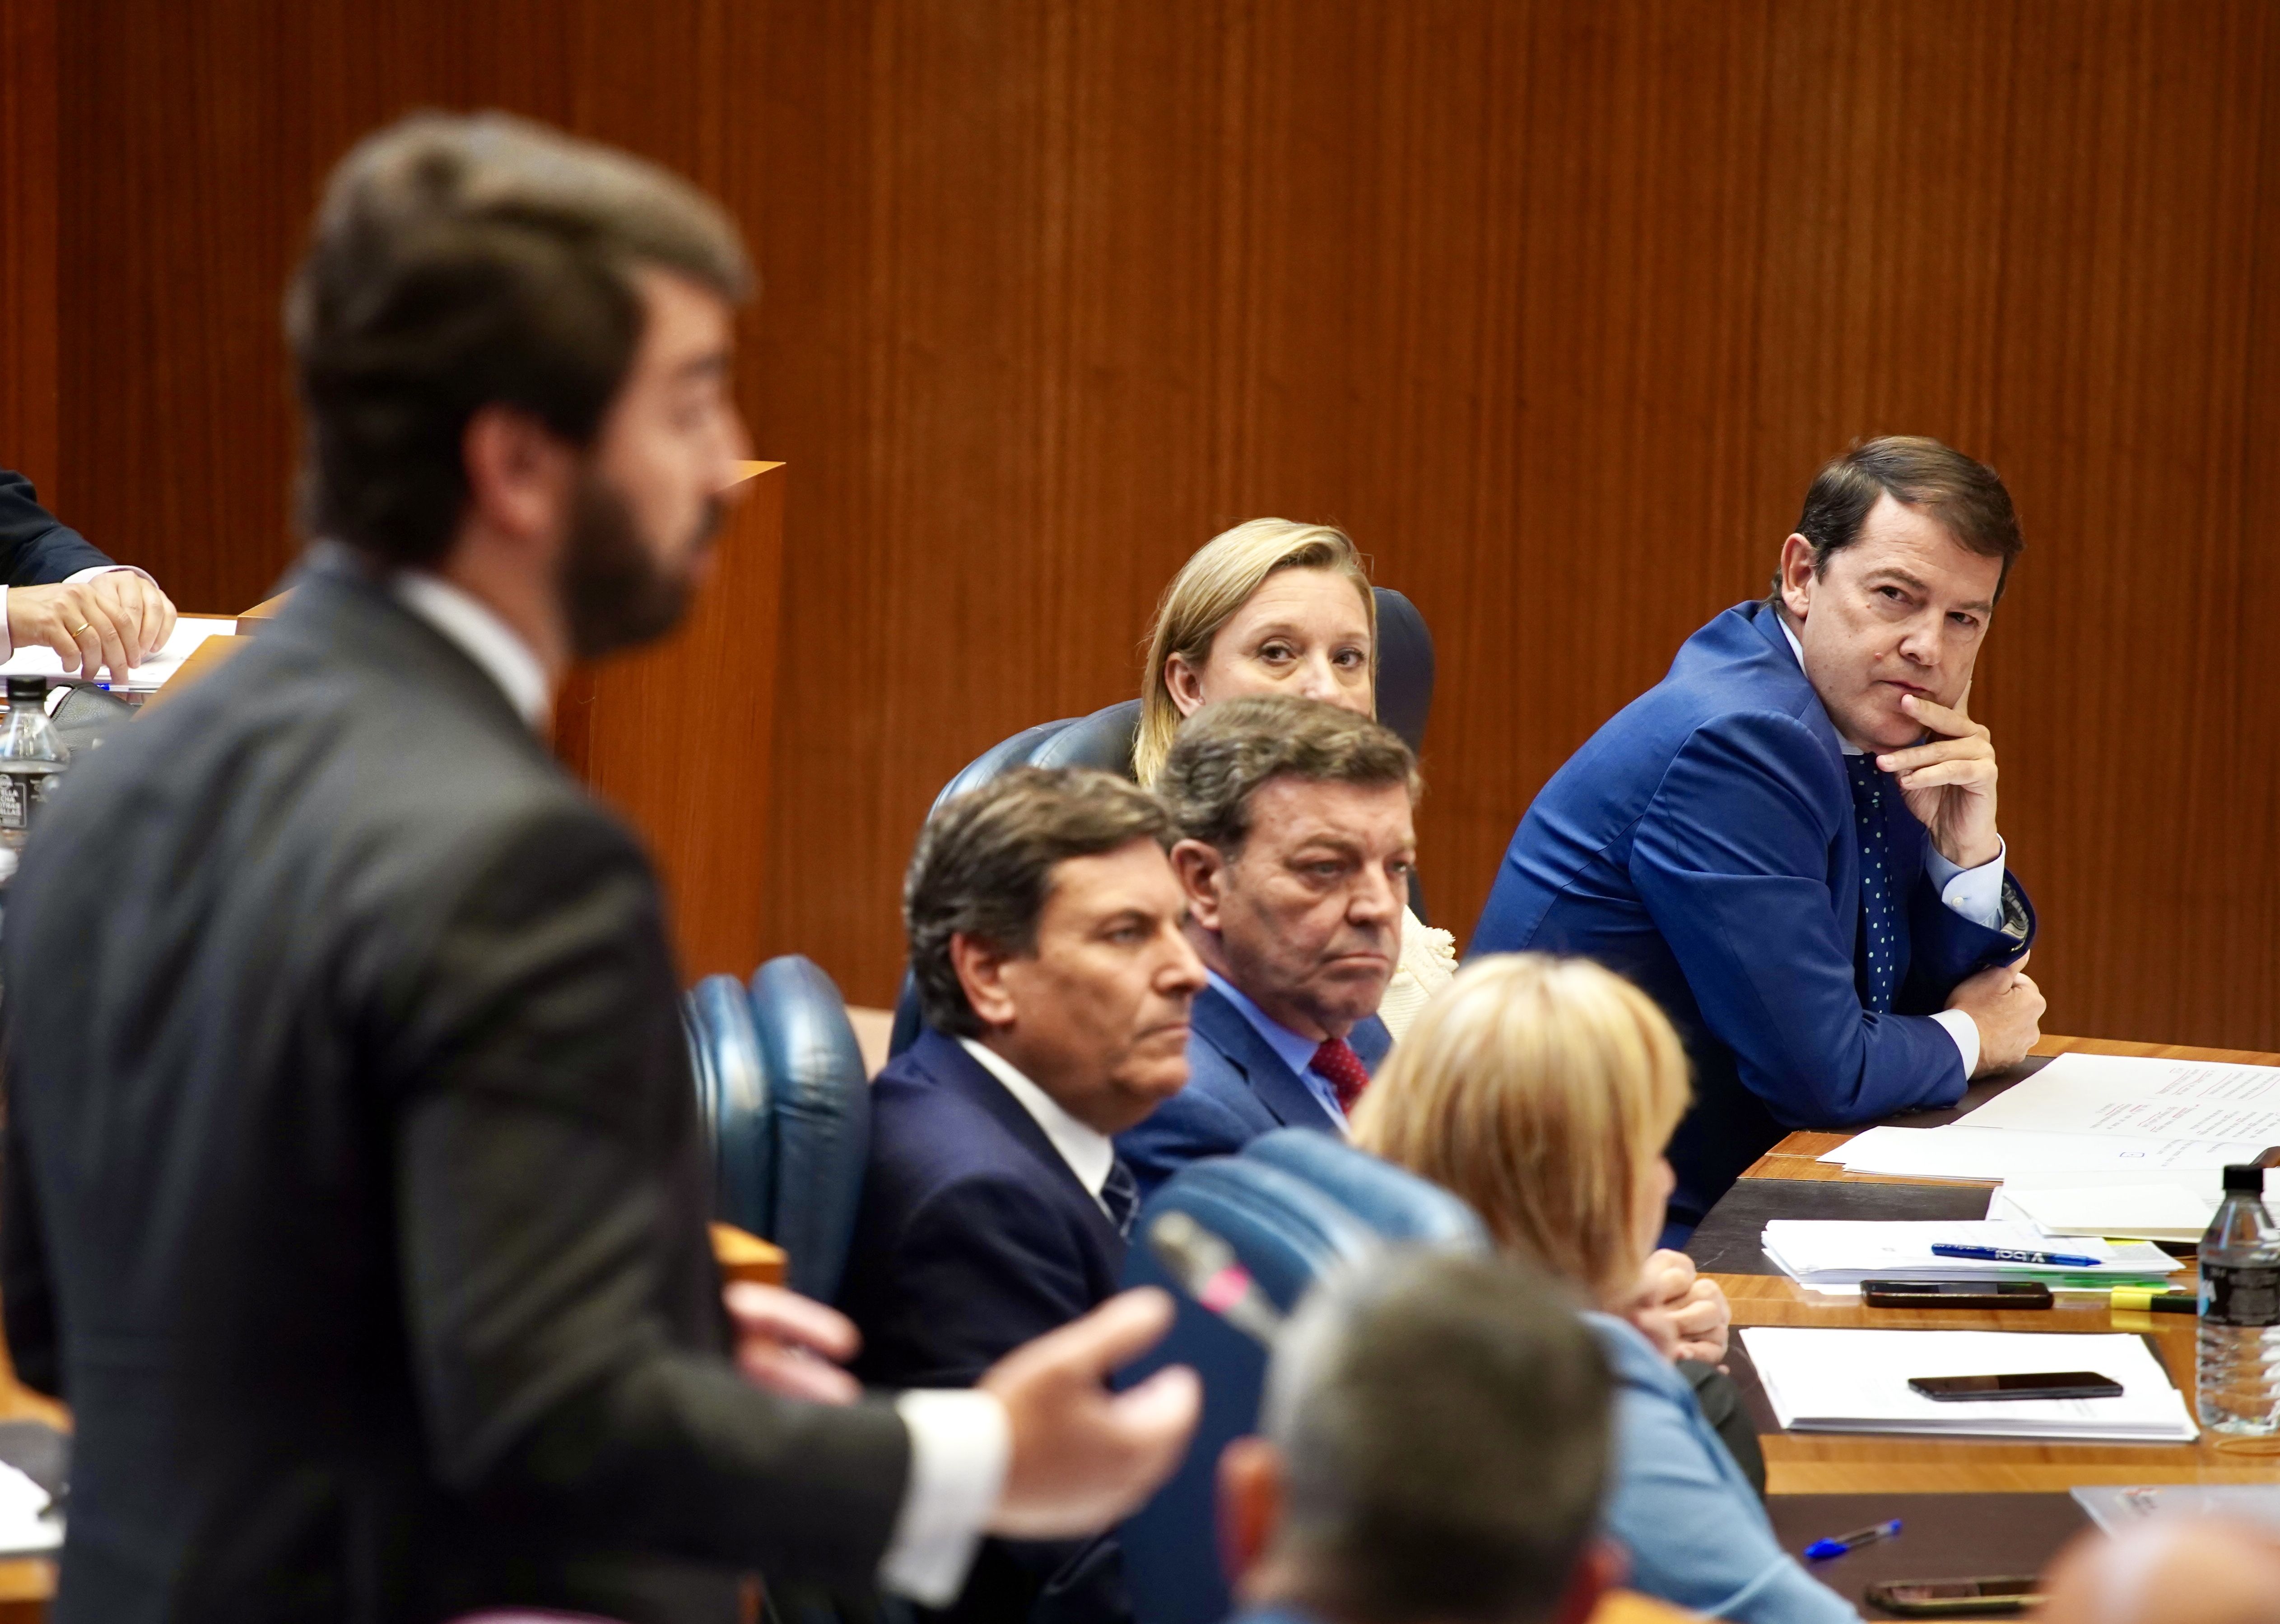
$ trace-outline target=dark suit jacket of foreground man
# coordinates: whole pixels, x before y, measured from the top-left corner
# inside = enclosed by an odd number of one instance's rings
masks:
[[[890,1535],[909,1462],[905,1428],[883,1405],[840,1411],[781,1402],[736,1378],[705,1225],[709,1193],[658,889],[636,840],[566,777],[485,672],[342,557],[320,562],[279,620],[219,673],[74,767],[17,880],[4,939],[11,1049],[4,1287],[8,1339],[24,1378],[74,1405],[78,1441],[57,1624],[196,1620],[425,1620],[498,1602],[550,1605],[640,1621],[734,1619],[734,1568],[867,1587]]]

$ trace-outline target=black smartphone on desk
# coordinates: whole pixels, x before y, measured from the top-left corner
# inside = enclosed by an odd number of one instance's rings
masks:
[[[2027,1373],[1909,1378],[1909,1389],[1929,1398],[1940,1402],[2115,1397],[2122,1396],[2123,1387],[2098,1373],[2078,1371],[2057,1373]]]
[[[2031,1310],[2052,1308],[2054,1301],[2050,1288],[2043,1281],[1993,1280],[1923,1280],[1893,1281],[1870,1280],[1861,1281],[1864,1302],[1868,1306],[1886,1308]]]
[[[1891,1581],[1873,1582],[1865,1588],[1864,1599],[1873,1605],[1902,1617],[1958,1617],[2014,1614],[2041,1605],[2037,1579],[2032,1576],[2007,1576],[1950,1581]]]

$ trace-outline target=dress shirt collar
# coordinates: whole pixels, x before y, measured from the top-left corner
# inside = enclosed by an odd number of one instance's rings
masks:
[[[967,1051],[1005,1088],[1037,1124],[1087,1191],[1098,1202],[1116,1157],[1112,1139],[1073,1116],[1047,1093],[998,1052],[973,1038],[962,1036],[958,1040]]]
[[[490,608],[469,593],[435,574],[424,571],[398,570],[390,577],[389,587],[397,600],[458,648],[496,682],[518,714],[535,730],[543,724],[551,707],[551,686],[543,665],[528,647]]]
[[[1776,608],[1772,611],[1802,671],[1804,664],[1801,643],[1783,611]],[[1837,733],[1841,750],[1847,756],[1857,756],[1868,753],[1846,738],[1839,729]],[[1831,717],[1832,727],[1835,720]]]
[[[1265,1014],[1245,994],[1215,971],[1206,968],[1210,983],[1237,1009],[1296,1076],[1306,1079],[1321,1040],[1306,1037],[1285,1028]]]

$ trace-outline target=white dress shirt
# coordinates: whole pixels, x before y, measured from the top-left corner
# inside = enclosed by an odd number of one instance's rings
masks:
[[[125,570],[156,582],[147,571],[133,566],[112,564],[87,567],[67,575],[60,584],[76,584],[90,580],[98,575],[118,570]],[[7,586],[0,584],[0,661],[12,658],[14,651],[12,637],[6,617]]]
[[[1037,1124],[1068,1167],[1105,1213],[1113,1219],[1101,1194],[1113,1166],[1115,1154],[1113,1139],[1075,1118],[1012,1063],[976,1040],[961,1036],[958,1041],[971,1056],[998,1080]]]
[[[961,1590],[984,1524],[998,1501],[1010,1457],[1010,1428],[1004,1405],[994,1396],[969,1389],[905,1391],[895,1402],[911,1441],[911,1458],[905,1493],[878,1573],[882,1587],[931,1607],[946,1607]],[[391,586],[397,601],[458,647],[496,681],[518,714],[534,729],[542,724],[550,708],[551,685],[541,660],[495,612],[465,590],[428,573],[397,571]]]
[[[1967,870],[1953,863],[1928,841],[1925,854],[1926,869],[1946,907],[1984,928],[2003,928],[2003,883],[2007,847],[1999,835],[1999,854],[1988,862]],[[1981,1048],[1976,1022],[1963,1010],[1943,1010],[1931,1016],[1949,1035],[1960,1051],[1968,1080],[1976,1070]],[[1801,670],[1804,663],[1801,643],[1784,614],[1777,611],[1775,616]],[[1848,757],[1868,754],[1838,732],[1840,748]]]

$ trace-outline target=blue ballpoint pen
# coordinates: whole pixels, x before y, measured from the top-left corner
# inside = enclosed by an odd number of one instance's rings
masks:
[[[1807,1559],[1821,1560],[1842,1555],[1857,1547],[1897,1535],[1901,1530],[1901,1520],[1895,1519],[1837,1536],[1817,1539],[1805,1548],[1803,1554]]]
[[[1934,1255],[1939,1257],[2065,1267],[2096,1267],[2103,1265],[2107,1259],[2090,1256],[1955,1243],[1934,1243],[1930,1250]]]

